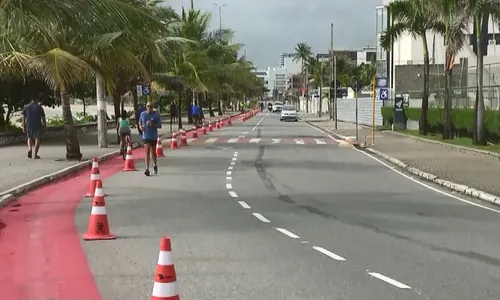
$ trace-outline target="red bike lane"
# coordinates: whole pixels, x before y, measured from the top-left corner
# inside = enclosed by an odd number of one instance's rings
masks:
[[[88,189],[90,174],[89,170],[72,175],[70,178],[63,179],[42,187],[23,196],[0,210],[0,271],[0,288],[2,300],[39,299],[80,299],[97,300],[102,299],[91,271],[88,266],[86,255],[82,247],[80,235],[76,228],[74,219],[76,207]],[[102,180],[120,171],[123,166],[123,160],[121,156],[99,164]],[[144,156],[144,149],[138,149],[133,152],[137,163],[141,163],[140,158]],[[91,208],[91,200],[89,200],[89,216]]]

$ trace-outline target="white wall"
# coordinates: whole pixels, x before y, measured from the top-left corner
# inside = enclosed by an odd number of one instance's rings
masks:
[[[337,116],[339,121],[350,122],[355,123],[356,119],[356,103],[355,99],[349,98],[344,99],[337,99]],[[358,101],[358,123],[363,125],[372,126],[372,98],[359,98]],[[383,119],[381,113],[382,101],[375,101],[375,126],[383,125]]]

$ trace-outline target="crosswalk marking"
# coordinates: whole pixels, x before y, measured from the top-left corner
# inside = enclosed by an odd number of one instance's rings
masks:
[[[253,138],[248,142],[251,143],[257,143],[262,139],[258,138]]]
[[[281,139],[272,139],[272,143],[275,144],[282,142],[281,141]]]
[[[303,145],[304,143],[305,142],[301,139],[295,139],[295,143],[298,144],[299,144]]]
[[[226,142],[229,143],[236,143],[237,142],[239,138],[231,138]]]
[[[219,138],[210,138],[206,140],[205,143],[213,143]]]
[[[314,139],[316,142],[316,144],[326,144],[326,142],[322,140],[318,139]]]

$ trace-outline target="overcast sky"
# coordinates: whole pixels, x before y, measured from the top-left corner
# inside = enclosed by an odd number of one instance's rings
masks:
[[[334,22],[334,48],[350,49],[366,46],[375,46],[376,35],[375,30],[375,7],[382,4],[382,0],[215,0],[194,0],[195,9],[200,9],[212,12],[212,28],[219,28],[218,8],[212,3],[227,4],[228,6],[222,8],[222,27],[235,30],[235,42],[247,44],[247,57],[259,68],[279,65],[280,54],[284,52],[292,52],[298,42],[307,42],[315,52],[327,53],[330,46],[330,24]],[[187,10],[190,6],[190,0],[165,0],[164,2],[180,12],[183,5]]]

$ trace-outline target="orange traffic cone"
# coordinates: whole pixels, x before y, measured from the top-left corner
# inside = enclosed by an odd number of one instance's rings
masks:
[[[202,126],[202,134],[205,135],[207,134],[207,131],[204,124]]]
[[[208,131],[211,132],[213,131],[213,128],[211,123],[209,120],[208,127]]]
[[[175,137],[175,132],[173,132],[172,135],[171,140],[170,149],[178,149],[179,147],[177,140]]]
[[[224,119],[221,119],[220,124],[220,128],[223,128],[224,126]]]
[[[171,251],[171,241],[169,237],[162,237],[160,241],[160,249],[157,264],[151,300],[180,300],[180,298],[176,280],[176,274]]]
[[[198,132],[196,126],[194,126],[192,132],[193,138],[198,138]]]
[[[165,155],[163,149],[162,142],[160,136],[158,136],[156,148],[156,156],[159,157],[165,157]]]
[[[228,125],[232,125],[232,123],[231,119],[228,119]]]
[[[187,138],[186,134],[184,130],[181,130],[180,145],[183,146],[188,146]]]
[[[98,160],[97,157],[93,157],[93,161],[91,171],[90,180],[89,189],[85,196],[86,197],[93,197],[96,187],[96,181],[99,180],[100,180],[100,172],[98,164]]]
[[[123,171],[136,171],[135,162],[132,151],[132,148],[130,143],[128,143],[126,157],[126,159],[124,163]]]
[[[84,240],[108,240],[115,239],[116,236],[114,234],[110,233],[108,220],[104,197],[104,193],[101,180],[97,180],[96,184],[96,188],[90,217],[88,225],[87,233],[81,235]]]
[[[220,121],[221,120],[217,119],[216,124],[216,129],[220,129],[221,128],[220,125]]]

